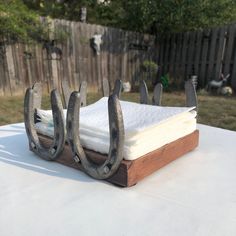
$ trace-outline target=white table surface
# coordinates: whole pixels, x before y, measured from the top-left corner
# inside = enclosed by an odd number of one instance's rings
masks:
[[[183,236],[208,235],[217,236],[236,235],[236,132],[201,125],[197,125],[200,131],[200,144],[198,148],[151,175],[131,188],[123,188],[117,187],[103,181],[94,180],[81,172],[54,162],[48,162],[40,159],[28,150],[28,143],[23,124],[14,124],[0,127],[0,236],[7,236],[68,235],[90,235],[162,235],[166,236],[179,235]]]

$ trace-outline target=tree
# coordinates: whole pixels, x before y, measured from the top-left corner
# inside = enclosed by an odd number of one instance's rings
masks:
[[[23,0],[24,3],[30,8],[36,11],[41,15],[49,15],[55,18],[62,18],[70,20],[79,20],[81,7],[85,6],[87,9],[88,22],[93,23],[117,27],[125,29],[157,34],[169,32],[178,32],[189,31],[226,24],[236,21],[236,0],[134,0],[106,0],[101,3],[96,0],[83,0],[79,1],[75,0]]]
[[[100,3],[96,0],[79,0],[81,1],[73,0],[22,0],[29,8],[38,12],[42,16],[50,16],[54,18],[61,18],[69,20],[80,21],[80,12],[82,7],[87,7],[87,18],[89,23],[93,23],[112,26],[116,26],[121,27],[120,20],[122,15],[120,11],[124,9],[120,7],[120,1],[111,1],[108,5],[107,2],[109,1],[105,1],[102,3]]]
[[[236,20],[236,1],[232,0],[164,0],[166,1],[158,0],[135,0],[137,1],[127,0],[125,6],[126,18],[123,20],[130,23],[125,26],[128,28],[132,28],[139,31],[154,33],[177,32],[189,31],[231,23]]]
[[[4,0],[4,2],[0,2],[0,36],[2,39],[15,40],[19,40],[23,41],[31,39],[36,40],[40,37],[38,36],[43,34],[43,30],[39,21],[39,16],[34,12],[30,10],[19,0]]]

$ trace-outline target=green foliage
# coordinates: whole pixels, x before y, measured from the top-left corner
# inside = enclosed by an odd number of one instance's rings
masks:
[[[126,22],[122,19],[125,19],[125,14],[126,14],[123,1],[110,1],[109,3],[99,4],[96,5],[95,10],[95,16],[96,16],[94,20],[100,24],[105,25],[122,28],[127,28],[126,26],[127,22]],[[88,19],[90,22],[90,19],[88,15]]]
[[[154,61],[145,60],[142,65],[143,70],[146,71],[152,71],[157,72],[158,66]]]
[[[167,88],[168,88],[170,79],[169,74],[164,74],[166,75],[161,76],[160,81],[161,79],[161,84],[162,84],[164,89]]]
[[[83,0],[79,1],[75,0],[22,0],[29,7],[37,11],[44,16],[49,15],[55,18],[64,18],[70,20],[80,20],[80,10],[83,6],[87,7],[87,14],[88,22],[123,28],[129,30],[159,34],[161,33],[189,31],[226,24],[236,21],[236,0],[150,0],[116,0],[106,1],[100,4],[95,0]]]
[[[180,78],[173,77],[168,73],[165,74],[160,77],[160,82],[162,83],[163,87],[165,90],[165,92],[171,92],[182,91],[184,87],[184,81]]]
[[[5,0],[0,2],[0,36],[2,39],[15,40],[21,40],[23,41],[31,39],[38,40],[39,36],[44,34],[43,28],[41,26],[37,14],[32,11],[31,11],[19,0]]]
[[[28,7],[36,11],[42,16],[50,16],[54,18],[65,18],[63,19],[78,21],[80,18],[80,11],[81,7],[87,7],[88,9],[88,16],[92,22],[96,17],[96,13],[95,15],[96,7],[96,0],[79,0],[81,1],[73,0],[33,0],[35,1],[29,0],[22,0]]]
[[[44,30],[45,31],[44,35],[41,36],[41,39],[50,41],[51,40],[56,40],[58,44],[59,43],[62,43],[66,41],[70,35],[70,29],[67,25],[63,25],[59,24],[60,25],[55,24],[53,27],[53,22],[51,17],[43,17],[41,22],[41,26]]]
[[[191,31],[211,27],[222,25],[226,24],[231,23],[236,20],[236,2],[233,0],[181,0],[175,1],[167,0],[163,8],[166,18],[161,19],[157,19],[155,26],[156,29],[160,28],[162,32],[170,32]]]
[[[0,1],[0,34],[23,39],[31,37],[36,38],[40,34],[42,35],[44,30],[40,25],[37,19],[37,14],[44,16],[49,16],[53,18],[63,18],[69,20],[79,21],[81,7],[87,7],[87,22],[122,28],[128,30],[151,33],[159,35],[162,33],[168,33],[190,31],[232,23],[236,21],[236,0],[147,0],[111,0],[100,3],[96,0],[8,0]]]
[[[70,34],[65,27],[63,28],[59,28],[57,27],[52,31],[53,35],[53,39],[54,39],[58,40],[56,41],[62,43],[66,41],[68,38]]]
[[[127,15],[124,21],[129,22],[126,26],[130,29],[134,29],[143,32],[158,33],[175,32],[190,31],[218,25],[228,24],[236,20],[236,1],[232,0],[164,0],[166,1],[158,0],[135,0],[137,1],[126,0],[127,4],[125,7]]]
[[[147,85],[147,86],[152,87],[154,84],[156,78],[158,67],[158,65],[153,61],[149,60],[145,60],[142,64],[140,70],[141,68],[141,75],[142,73],[141,79],[144,79],[146,81]]]

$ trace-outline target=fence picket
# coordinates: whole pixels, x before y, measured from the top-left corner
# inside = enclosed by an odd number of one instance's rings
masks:
[[[182,57],[181,64],[182,64],[181,68],[182,80],[185,80],[186,78],[186,71],[187,63],[186,65],[187,61],[186,59],[187,57],[188,44],[189,38],[189,32],[188,32],[184,34],[182,51]]]
[[[158,52],[157,50],[158,58],[158,76],[160,80],[160,77],[164,75],[163,66],[163,60],[165,51],[164,48],[164,38],[162,37],[158,42],[158,48],[157,46]]]
[[[217,80],[221,77],[220,76],[222,69],[222,64],[224,55],[225,45],[226,40],[225,37],[226,31],[225,27],[223,27],[219,29],[219,34],[217,50],[215,51],[217,51],[216,60],[216,64],[215,75],[214,79]]]
[[[226,75],[230,73],[230,68],[232,64],[232,62],[233,48],[234,44],[235,36],[236,25],[230,25],[227,31],[228,32],[226,36],[227,40],[225,51],[224,58],[223,72],[225,76]]]
[[[187,78],[191,75],[193,74],[193,64],[194,58],[195,42],[195,38],[196,32],[192,32],[189,37],[189,44],[187,54],[187,73],[186,71]]]
[[[198,76],[198,83],[199,87],[204,87],[209,80],[219,78],[221,71],[225,74],[230,74],[231,85],[236,89],[236,25],[195,32],[180,33],[163,37],[158,40],[158,46],[155,45],[154,36],[107,27],[99,26],[77,22],[70,22],[63,20],[54,20],[52,24],[55,28],[59,27],[69,33],[69,38],[62,44],[58,42],[58,46],[62,48],[63,55],[61,60],[52,60],[47,57],[46,50],[42,50],[42,44],[34,45],[19,44],[11,45],[6,44],[6,53],[4,54],[4,47],[5,42],[0,44],[0,96],[21,93],[25,92],[25,88],[30,86],[36,81],[42,81],[44,86],[48,92],[54,87],[60,88],[62,79],[67,79],[71,87],[78,89],[79,83],[83,80],[87,81],[89,90],[97,91],[101,89],[101,82],[103,78],[107,78],[112,88],[116,79],[120,79],[131,82],[133,84],[141,78],[140,67],[144,60],[148,60],[157,61],[159,68],[157,81],[159,81],[161,76],[167,73],[176,80],[182,83],[192,72]],[[92,50],[90,44],[90,38],[96,33],[102,34],[103,41],[101,55],[95,55]],[[29,57],[24,53],[30,52]]]
[[[178,33],[177,35],[176,42],[176,55],[174,65],[174,70],[173,72],[177,78],[180,76],[181,72],[181,59],[182,43],[182,39],[183,35],[182,33]]]
[[[196,46],[195,50],[194,54],[195,52],[194,68],[194,74],[198,76],[200,75],[200,58],[201,54],[202,40],[202,31],[198,31],[196,37]]]
[[[205,30],[203,31],[202,44],[201,61],[200,74],[199,83],[201,87],[203,87],[206,81],[206,77],[207,63],[208,50],[209,46],[210,34],[210,30]]]
[[[169,73],[173,75],[174,75],[174,65],[176,50],[176,41],[175,43],[176,38],[176,34],[173,34],[170,40],[170,52],[169,56],[170,54],[169,61],[170,65],[169,66]]]
[[[232,53],[233,62],[232,63],[232,72],[229,74],[231,74],[230,79],[231,77],[231,85],[235,90],[236,88],[236,49],[235,51],[236,47],[236,43],[235,32],[233,37],[234,39],[234,45],[233,47],[234,49]]]
[[[164,42],[164,51],[165,49],[164,57],[162,65],[163,70],[164,74],[169,73],[169,60],[170,44],[170,38],[171,38],[170,34],[167,34],[167,35]]]
[[[216,29],[211,31],[211,43],[209,47],[209,51],[208,66],[208,72],[207,70],[208,78],[206,79],[210,80],[214,79],[214,73],[215,75],[214,71],[216,60],[216,45],[218,37],[218,29]]]

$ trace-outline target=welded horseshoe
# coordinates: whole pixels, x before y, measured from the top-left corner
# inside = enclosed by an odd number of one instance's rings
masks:
[[[72,92],[70,87],[69,84],[68,80],[64,79],[64,81],[63,79],[61,83],[62,91],[63,98],[64,102],[64,106],[66,110],[68,105],[68,104],[71,92]]]
[[[34,120],[35,112],[35,108],[37,108],[38,103],[36,95],[34,89],[28,88],[25,95],[24,106],[24,117],[25,127],[28,138],[30,149],[32,151],[36,154],[42,158],[46,160],[53,160],[57,159],[64,148],[66,136],[65,133],[65,124],[62,103],[60,97],[57,91],[53,90],[51,93],[51,102],[53,118],[54,126],[54,132],[53,143],[47,148],[42,146],[39,140],[35,127]]]
[[[119,166],[123,158],[124,138],[124,128],[122,112],[119,101],[116,95],[111,95],[108,100],[109,125],[110,135],[110,147],[108,157],[104,163],[100,164],[96,164],[90,161],[87,157],[80,142],[79,133],[79,123],[80,101],[80,94],[74,91],[71,95],[67,112],[67,139],[72,149],[74,156],[74,160],[81,163],[86,173],[94,178],[99,179],[106,179],[110,177],[115,173]]]
[[[115,95],[119,98],[120,98],[121,92],[123,85],[122,81],[118,79],[115,81],[113,92],[114,96]]]
[[[65,109],[67,109],[69,101],[70,96],[72,92],[71,87],[70,89],[68,80],[63,80],[62,83],[62,92],[64,100],[64,105]],[[81,96],[81,106],[86,106],[87,104],[87,83],[86,81],[82,81],[80,85],[79,91]]]
[[[32,88],[34,92],[34,107],[37,108],[41,108],[42,96],[42,84],[40,82],[36,82],[33,86]]]
[[[144,80],[143,79],[140,83],[140,104],[148,104],[149,102],[148,96],[149,98],[147,86]]]
[[[107,79],[105,77],[102,81],[102,87],[103,97],[109,97],[110,92],[109,83]]]
[[[81,104],[80,103],[81,107],[83,106],[86,106],[87,104],[87,83],[86,81],[82,81],[80,85],[79,92],[80,92]]]
[[[157,83],[155,87],[154,86],[153,96],[153,100],[152,98],[153,104],[153,105],[160,106],[161,106],[162,97],[163,89],[163,85],[161,83]]]
[[[189,107],[195,106],[197,108],[194,110],[198,111],[198,106],[196,90],[194,85],[192,81],[191,80],[187,80],[185,83],[185,87],[186,101],[186,106]]]

